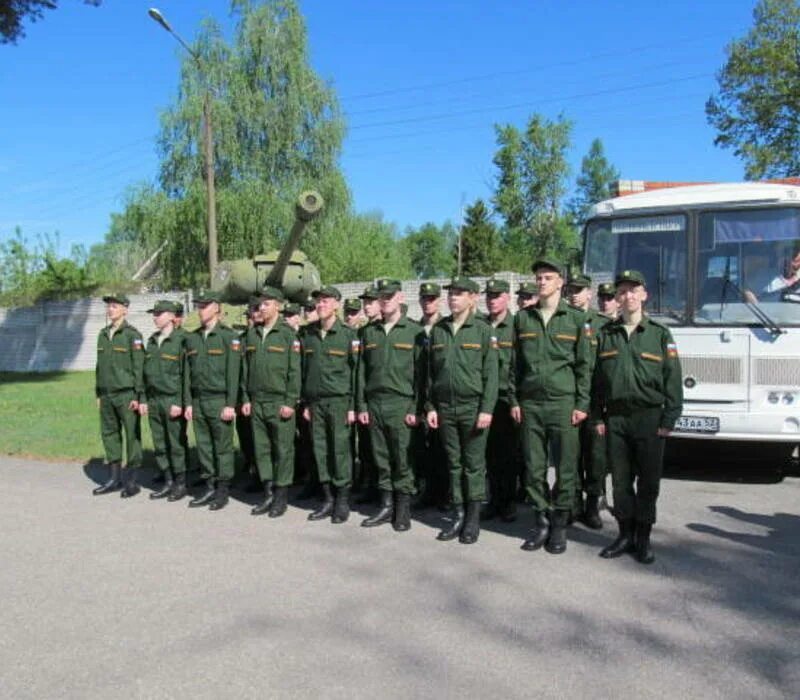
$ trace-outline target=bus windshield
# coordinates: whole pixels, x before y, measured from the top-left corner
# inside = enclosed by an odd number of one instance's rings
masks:
[[[750,324],[754,322],[752,306],[756,305],[779,325],[800,323],[800,210],[792,208],[734,210],[702,213],[698,221],[697,306],[694,314],[696,323],[719,325]]]
[[[686,216],[677,214],[590,221],[586,230],[587,243],[585,263],[586,272],[598,283],[613,281],[616,272],[627,269],[639,270],[647,281],[648,298],[646,306],[649,314],[666,323],[685,323],[687,302],[687,225]]]

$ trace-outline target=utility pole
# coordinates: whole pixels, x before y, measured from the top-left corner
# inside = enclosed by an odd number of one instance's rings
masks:
[[[206,214],[209,281],[212,278],[218,262],[218,250],[216,220],[215,180],[213,137],[211,114],[211,95],[207,84],[203,100],[203,138],[204,166],[206,185],[206,199],[207,209]],[[181,36],[176,33],[158,9],[150,7],[148,15],[174,37],[196,62],[199,71],[203,74],[203,64],[199,54],[186,43]]]

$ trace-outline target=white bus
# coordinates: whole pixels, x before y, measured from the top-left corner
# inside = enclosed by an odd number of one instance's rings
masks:
[[[608,199],[594,206],[584,232],[584,271],[597,283],[612,281],[617,270],[634,269],[643,272],[648,284],[647,312],[655,319],[670,326],[677,342],[683,371],[684,411],[672,436],[681,440],[672,447],[701,446],[694,440],[715,441],[705,446],[719,448],[722,442],[734,444],[737,452],[752,452],[778,467],[788,461],[800,440],[800,187],[786,184],[738,183],[684,186],[655,190]]]

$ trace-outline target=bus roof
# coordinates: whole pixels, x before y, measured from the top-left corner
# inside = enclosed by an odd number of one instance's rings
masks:
[[[786,184],[780,184],[747,182],[745,183],[724,183],[693,185],[660,189],[621,196],[599,202],[590,209],[589,218],[606,217],[621,213],[632,213],[637,210],[650,210],[698,208],[714,205],[754,205],[785,202],[800,203],[800,187]]]

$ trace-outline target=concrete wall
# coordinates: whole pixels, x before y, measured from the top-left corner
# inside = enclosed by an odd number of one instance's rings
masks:
[[[97,335],[106,323],[104,302],[97,298],[66,302],[48,302],[25,308],[0,308],[0,371],[35,372],[94,369],[95,364]],[[188,293],[132,294],[128,320],[146,337],[153,331],[152,317],[145,312],[159,298],[179,300],[189,309],[191,298]],[[447,279],[403,281],[403,286],[411,317],[418,318],[420,313],[417,297],[419,286],[424,281],[433,281],[445,284]],[[345,298],[358,296],[370,282],[364,281],[336,284]],[[531,276],[512,273],[497,273],[496,278],[508,280],[514,292],[520,282],[532,280]],[[475,277],[482,287],[487,277]],[[446,313],[446,303],[443,297],[442,308]],[[481,307],[485,309],[482,299]]]

